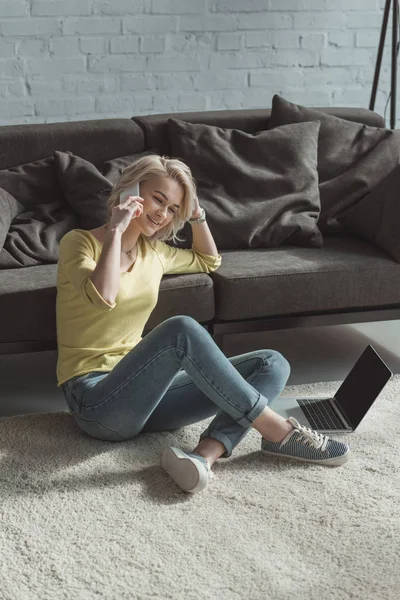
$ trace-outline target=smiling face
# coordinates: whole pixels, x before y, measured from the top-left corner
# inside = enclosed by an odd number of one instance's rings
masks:
[[[137,220],[137,224],[141,226],[143,233],[150,236],[156,231],[168,225],[172,220],[176,218],[179,208],[182,204],[184,196],[184,191],[180,184],[175,180],[167,177],[158,177],[140,183],[140,196],[144,199],[143,206],[143,214]],[[157,225],[153,224],[149,217],[155,221]]]

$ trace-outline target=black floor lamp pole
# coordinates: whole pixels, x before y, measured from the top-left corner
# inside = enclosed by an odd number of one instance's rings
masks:
[[[393,0],[392,9],[392,52],[391,75],[391,101],[390,124],[390,129],[395,129],[396,115],[396,98],[397,76],[397,56],[398,34],[398,5],[397,0]],[[369,109],[374,110],[375,101],[380,71],[385,40],[391,0],[386,0],[380,38],[377,58]]]

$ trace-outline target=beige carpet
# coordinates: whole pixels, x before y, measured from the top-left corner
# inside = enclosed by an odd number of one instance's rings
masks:
[[[260,452],[259,434],[252,430],[229,459],[221,460],[215,465],[215,478],[203,492],[193,496],[181,492],[159,466],[160,452],[169,443],[191,450],[207,421],[174,433],[148,434],[126,443],[100,442],[84,435],[67,412],[26,415],[0,419],[1,467],[0,600],[170,599],[179,600],[201,599],[320,600],[398,600],[400,591],[400,480],[399,469],[400,375],[390,381],[356,432],[346,436],[353,451],[349,462],[342,467],[330,468],[268,458]],[[286,387],[282,395],[316,396],[337,390],[338,382]]]

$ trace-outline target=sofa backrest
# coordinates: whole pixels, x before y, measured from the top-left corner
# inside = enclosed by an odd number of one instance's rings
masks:
[[[194,123],[200,123],[241,130],[251,134],[266,129],[272,109],[244,109],[242,110],[230,110],[158,114],[129,118],[117,118],[44,124],[31,124],[7,126],[0,126],[0,170],[38,160],[52,155],[54,150],[69,151],[95,164],[117,157],[143,152],[147,148],[163,154],[170,154],[166,125],[168,118],[174,118]],[[385,122],[382,116],[370,110],[361,108],[316,107],[316,109],[341,118],[378,127],[385,127]]]
[[[7,126],[0,126],[0,170],[42,159],[52,155],[54,150],[69,151],[95,164],[117,157],[129,155],[145,151],[143,130],[134,120],[126,118],[115,118],[84,121],[67,122],[46,124],[31,124]]]
[[[157,114],[132,118],[142,128],[146,149],[153,149],[169,156],[171,151],[168,141],[167,119],[173,118],[197,124],[214,125],[222,128],[237,129],[250,133],[265,130],[271,113],[271,109],[245,109],[241,110],[233,110],[190,112],[167,114]],[[357,122],[376,127],[385,127],[385,122],[382,116],[368,109],[360,108],[332,107],[309,107],[346,120]]]

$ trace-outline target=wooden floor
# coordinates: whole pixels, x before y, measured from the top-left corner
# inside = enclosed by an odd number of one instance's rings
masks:
[[[291,374],[287,385],[325,381],[342,381],[367,345],[371,343],[392,371],[396,374],[400,373],[400,320],[351,325],[340,325],[244,334],[231,334],[224,337],[223,350],[227,357],[238,355],[257,349],[268,348],[277,350],[285,356],[291,365]],[[55,373],[57,356],[55,350],[46,352],[0,356],[0,379],[1,383],[0,410],[0,417],[36,412],[68,410],[62,392],[57,386]]]

